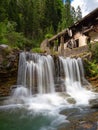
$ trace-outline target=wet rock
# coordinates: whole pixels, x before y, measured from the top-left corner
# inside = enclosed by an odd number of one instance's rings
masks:
[[[87,77],[88,81],[92,84],[92,87],[93,91],[98,92],[98,76],[96,76],[91,78]]]
[[[91,108],[92,108],[95,109],[93,108],[98,109],[98,99],[92,99],[91,101],[90,99]]]
[[[97,123],[95,122],[96,123],[83,121],[81,122],[80,123],[77,129],[78,130],[97,130]]]
[[[68,103],[73,104],[77,103],[76,102],[74,98],[68,97],[70,98],[67,98]]]
[[[98,112],[95,108],[94,110],[90,109],[90,108],[85,111],[85,109],[82,111],[77,108],[70,108],[65,110],[64,110],[60,113],[66,115],[67,115],[67,119],[69,120],[69,124],[68,125],[64,127],[62,126],[63,127],[58,130],[97,130],[98,128]]]
[[[91,107],[91,108],[98,109],[98,102],[97,104],[93,104]]]
[[[0,47],[0,48],[4,48],[4,49],[9,47],[9,46],[5,44],[1,44]]]
[[[60,93],[57,94],[60,94],[58,95],[64,98],[65,99],[69,97],[70,97],[70,95],[64,92]]]
[[[98,99],[93,99],[88,102],[92,105],[96,103],[98,103]]]

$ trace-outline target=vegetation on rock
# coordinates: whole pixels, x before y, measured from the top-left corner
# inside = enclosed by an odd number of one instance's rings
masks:
[[[98,42],[97,42],[93,44],[90,44],[89,51],[90,51],[92,55],[90,59],[87,59],[86,57],[85,61],[85,65],[84,63],[85,69],[86,72],[85,72],[88,77],[98,76]]]

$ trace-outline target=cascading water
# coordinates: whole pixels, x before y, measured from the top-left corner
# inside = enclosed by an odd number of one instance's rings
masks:
[[[30,94],[35,93],[37,90],[37,93],[50,93],[55,92],[54,83],[54,62],[51,56],[49,55],[45,56],[37,55],[39,54],[24,53],[24,52],[20,54],[19,64],[18,77],[17,84],[29,88]]]
[[[61,115],[60,112],[65,109],[65,113],[69,111],[70,110],[75,110],[77,116],[77,114],[82,115],[82,113],[83,109],[80,110],[81,104],[82,106],[87,105],[89,105],[89,100],[98,97],[98,94],[95,93],[90,90],[90,85],[87,81],[84,76],[84,73],[82,61],[80,58],[76,59],[66,58],[65,60],[63,57],[59,57],[57,63],[55,61],[50,55],[44,56],[45,55],[34,54],[27,52],[23,52],[20,54],[19,63],[18,76],[16,88],[13,91],[12,95],[8,100],[4,102],[5,105],[0,106],[0,114],[1,116],[0,121],[2,121],[2,123],[0,123],[0,129],[4,130],[6,129],[11,130],[15,130],[19,129],[24,130],[30,129],[28,130],[58,130],[61,126],[63,124],[70,124],[69,120],[68,115],[72,115],[72,113],[67,115]],[[7,124],[7,118],[8,120],[8,127],[5,127],[5,119]],[[56,90],[60,90],[56,87],[58,87],[62,90],[60,92],[56,92]],[[6,116],[5,115],[5,108],[7,113],[8,117]],[[54,66],[59,66],[60,67],[56,67]],[[59,80],[59,85],[58,82],[58,78]],[[12,121],[13,123],[13,128],[12,125]],[[63,83],[63,87],[61,87],[62,85]],[[66,127],[63,128],[67,129]],[[16,117],[16,119],[13,118]]]
[[[80,58],[76,59],[72,58],[74,59],[69,58],[63,59],[65,58],[60,57],[60,61],[63,66],[64,70],[65,78],[65,84],[67,88],[67,86],[71,86],[76,82],[78,82],[78,87],[82,87],[82,82],[83,84],[85,80],[85,84],[89,84],[88,83],[85,78],[84,76],[84,72],[82,62]]]
[[[78,104],[88,104],[89,99],[94,96],[92,92],[89,90],[86,89],[88,88],[90,89],[91,86],[89,82],[85,79],[84,75],[84,71],[82,62],[81,58],[76,59],[72,58],[74,59],[68,58],[64,59],[63,57],[60,57],[60,61],[63,66],[64,70],[65,78],[65,82],[66,92],[77,101]]]
[[[14,97],[26,97],[31,96],[36,93],[38,94],[42,94],[51,93],[49,94],[56,92],[57,89],[55,84],[58,84],[54,80],[56,76],[55,71],[55,64],[53,59],[52,56],[48,55],[47,56],[36,54],[31,53],[27,52],[23,52],[20,54],[19,63],[18,75],[17,84],[17,88],[14,93],[13,96]],[[64,71],[63,82],[64,80],[64,87],[66,88],[61,89],[61,90],[75,99],[77,104],[88,104],[91,97],[93,98],[95,96],[90,90],[91,85],[90,85],[86,79],[85,80],[83,66],[81,58],[76,59],[74,58],[67,58],[59,57],[60,66],[59,68]],[[60,84],[59,87],[60,89]],[[89,88],[88,90],[86,89]],[[58,74],[60,75],[62,74]]]

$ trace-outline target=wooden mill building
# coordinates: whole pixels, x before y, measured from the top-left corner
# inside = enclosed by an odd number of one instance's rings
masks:
[[[75,24],[59,33],[51,38],[50,39],[46,39],[42,42],[41,47],[45,52],[49,53],[51,49],[51,48],[55,51],[56,51],[61,55],[67,55],[68,50],[69,51],[72,52],[73,49],[76,48],[82,47],[87,45],[90,41],[90,43],[98,42],[98,8],[97,8],[94,10],[86,16],[79,21],[75,23]]]

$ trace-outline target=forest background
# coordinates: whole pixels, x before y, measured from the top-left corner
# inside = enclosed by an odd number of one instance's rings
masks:
[[[71,5],[71,0],[66,0],[65,2],[62,0],[0,0],[0,44],[6,44],[13,48],[16,48],[23,49],[26,47],[34,48],[38,48],[40,47],[40,43],[46,38],[50,38],[55,34],[60,31],[70,26],[82,18],[82,15],[80,7],[78,5],[76,11]]]

